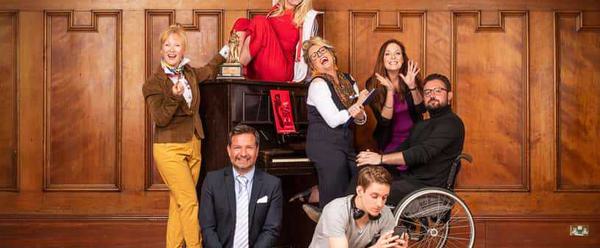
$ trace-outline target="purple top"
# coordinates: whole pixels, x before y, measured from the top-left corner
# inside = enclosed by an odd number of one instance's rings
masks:
[[[385,146],[384,153],[389,153],[396,152],[396,150],[409,136],[410,131],[413,125],[413,121],[412,120],[408,109],[408,105],[405,99],[399,100],[399,94],[394,94],[394,101],[393,108],[394,110],[391,123],[392,127],[392,136],[389,143]],[[407,169],[406,165],[401,165],[397,167],[397,169],[403,171]]]

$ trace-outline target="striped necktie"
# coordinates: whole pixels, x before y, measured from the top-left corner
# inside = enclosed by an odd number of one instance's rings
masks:
[[[239,191],[237,195],[236,208],[236,218],[233,248],[245,248],[249,247],[248,238],[249,233],[248,224],[249,219],[248,214],[249,203],[248,180],[245,176],[237,176],[236,179],[239,185]]]

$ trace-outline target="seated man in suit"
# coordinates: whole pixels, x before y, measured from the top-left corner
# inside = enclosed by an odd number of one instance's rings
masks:
[[[396,153],[382,154],[366,151],[361,152],[357,157],[357,166],[384,164],[390,166],[405,165],[409,168],[405,171],[400,171],[395,168],[390,168],[394,175],[394,180],[391,185],[391,191],[387,203],[394,206],[408,194],[421,188],[434,186],[439,187],[446,187],[452,161],[462,152],[465,134],[465,129],[462,120],[452,110],[450,105],[453,95],[450,81],[444,75],[436,74],[431,74],[424,79],[423,88],[424,103],[431,118],[417,123],[412,129],[408,139],[403,142]]]
[[[357,180],[356,195],[350,195],[334,199],[325,206],[317,225],[309,248],[360,248],[364,247],[375,248],[404,248],[408,247],[408,234],[400,232],[394,234],[395,220],[390,209],[385,205],[390,189],[390,185],[392,178],[389,172],[381,166],[368,166],[359,172]]]
[[[200,223],[203,236],[203,244],[204,248],[257,247],[272,247],[279,235],[282,215],[282,192],[280,179],[261,171],[254,166],[259,152],[259,134],[254,128],[244,125],[238,125],[229,133],[227,150],[232,166],[228,166],[220,170],[209,172],[204,180],[201,191],[200,210]]]

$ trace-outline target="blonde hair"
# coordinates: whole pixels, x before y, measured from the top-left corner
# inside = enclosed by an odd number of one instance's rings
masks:
[[[303,24],[304,19],[306,15],[312,8],[312,0],[304,0],[298,4],[294,9],[294,14],[293,21],[296,26],[299,27]],[[278,4],[279,4],[278,8],[270,15],[268,16],[276,16],[281,15],[284,11],[285,0],[278,0]]]
[[[334,59],[333,63],[337,65],[337,58],[336,54],[335,49],[331,44],[331,43],[324,39],[318,36],[313,36],[308,40],[304,41],[302,46],[303,56],[304,60],[311,70],[314,70],[314,66],[310,58],[309,49],[314,46],[323,47],[327,48],[327,49],[332,55]]]
[[[169,35],[174,34],[179,35],[179,36],[182,40],[183,45],[184,49],[187,48],[187,38],[186,33],[182,25],[178,23],[176,24],[170,25],[169,28],[162,32],[160,36],[160,45],[164,44],[167,39]]]

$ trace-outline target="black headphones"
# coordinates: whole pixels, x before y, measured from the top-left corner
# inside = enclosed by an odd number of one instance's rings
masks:
[[[365,211],[362,210],[356,207],[355,200],[357,195],[354,195],[351,199],[351,213],[354,220],[358,220],[359,219],[365,215]],[[378,220],[381,216],[381,214],[380,214],[376,216],[369,215],[368,214],[369,220],[373,221]]]

